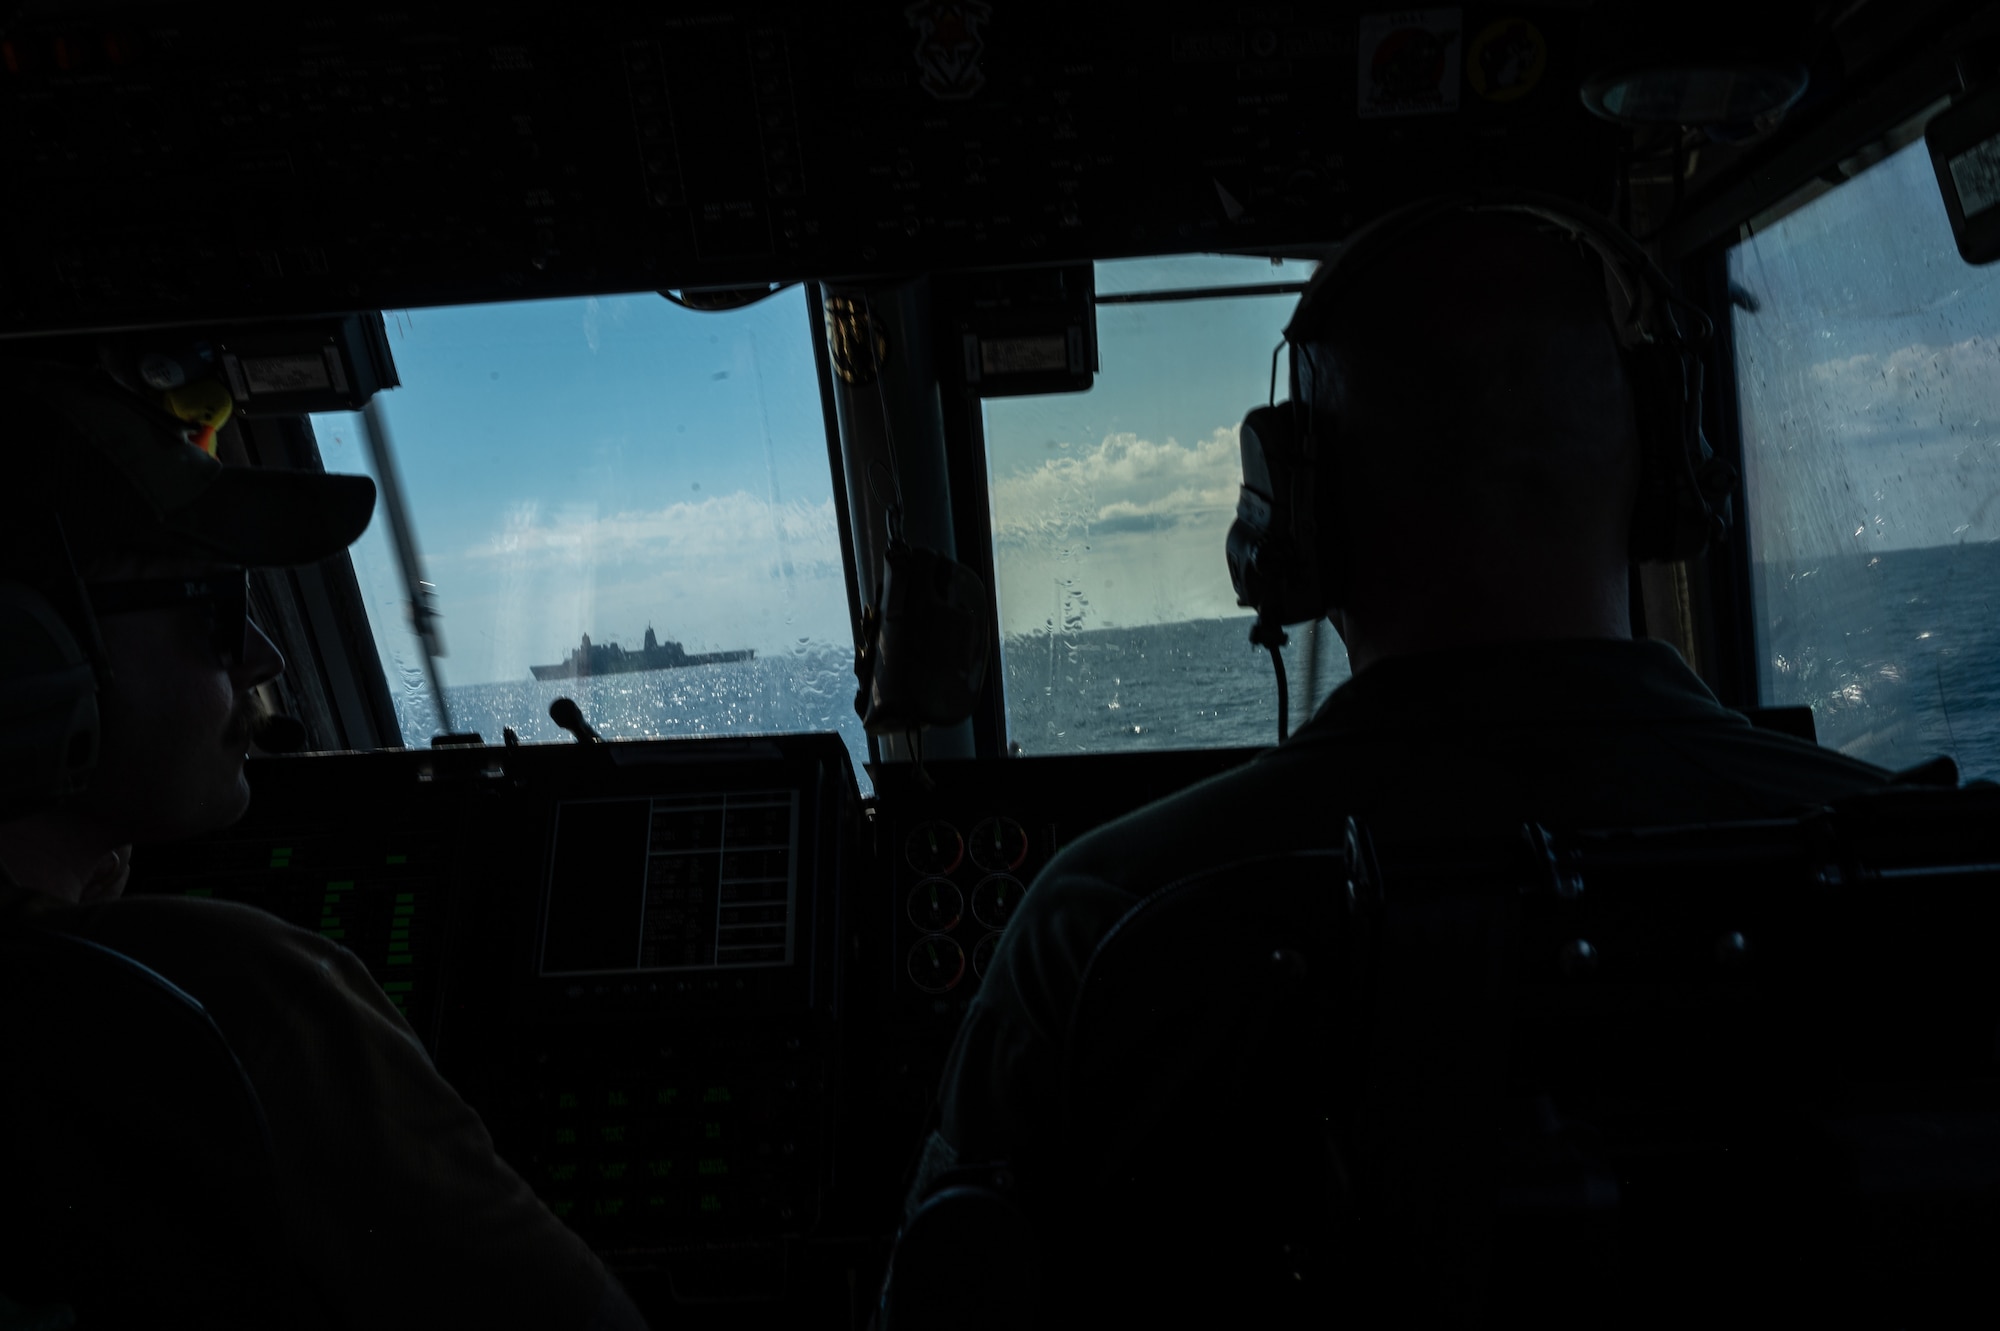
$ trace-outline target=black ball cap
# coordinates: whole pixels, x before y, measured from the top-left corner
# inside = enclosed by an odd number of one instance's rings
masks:
[[[80,556],[115,549],[186,555],[246,566],[284,566],[310,563],[337,553],[363,534],[372,516],[376,488],[370,478],[299,470],[226,466],[194,443],[190,426],[91,367],[15,360],[0,364],[0,468],[27,482],[15,488],[17,501],[46,504],[60,513]]]

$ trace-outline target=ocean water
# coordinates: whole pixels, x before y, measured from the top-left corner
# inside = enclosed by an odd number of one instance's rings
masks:
[[[839,731],[846,741],[865,790],[868,783],[860,767],[867,759],[866,740],[853,706],[856,687],[851,649],[817,644],[787,654],[761,655],[751,661],[583,679],[536,681],[524,667],[522,680],[445,687],[453,726],[498,744],[504,727],[513,727],[523,743],[568,742],[571,737],[548,717],[549,703],[562,696],[574,699],[588,724],[607,739]],[[406,744],[426,743],[440,726],[420,672],[405,671],[393,692]]]
[[[1759,611],[1760,694],[1766,702],[1812,705],[1820,744],[1893,769],[1947,754],[1957,759],[1962,778],[2000,779],[2000,541],[1861,554],[1756,568],[1756,599]]]
[[[1248,617],[1011,640],[1002,654],[1010,733],[1026,754],[1271,744],[1276,739],[1275,684],[1268,653],[1247,644]],[[865,791],[866,738],[853,707],[856,686],[851,650],[818,644],[748,662],[583,679],[446,685],[452,725],[496,743],[509,725],[524,743],[568,741],[547,713],[557,697],[572,697],[591,726],[608,739],[835,730],[845,738]],[[440,727],[420,668],[409,662],[392,689],[406,743],[424,744]],[[1306,642],[1301,631],[1284,651],[1293,684],[1294,725],[1300,719]],[[1327,634],[1333,653],[1322,665],[1321,696],[1347,674],[1337,638]]]
[[[1026,754],[1042,754],[1271,745],[1277,741],[1277,688],[1269,653],[1247,641],[1251,617],[1010,638],[1003,656],[1010,740]],[[1293,630],[1282,652],[1290,691],[1290,725],[1295,728],[1310,715],[1310,707],[1349,676],[1344,648],[1330,627],[1319,630],[1317,683],[1308,698],[1308,664],[1314,645],[1304,627]]]
[[[2000,779],[2000,542],[1834,558],[1796,566],[1758,568],[1759,640],[1765,702],[1811,704],[1821,743],[1888,767],[1904,767],[1944,753],[1956,757],[1964,777]],[[1247,617],[1009,638],[1001,655],[1010,739],[1025,754],[1267,745],[1276,739],[1276,689],[1268,653],[1247,643]],[[860,774],[867,744],[855,712],[851,651],[829,644],[802,644],[793,652],[742,663],[582,680],[506,682],[447,687],[454,725],[494,741],[511,725],[525,743],[568,739],[547,716],[550,701],[569,695],[600,734],[621,738],[837,730],[847,742]],[[1307,681],[1314,644],[1300,628],[1284,650],[1294,728],[1348,674],[1344,651],[1329,630],[1319,639],[1316,683]],[[396,698],[405,736],[421,744],[438,726],[419,672],[406,671]]]

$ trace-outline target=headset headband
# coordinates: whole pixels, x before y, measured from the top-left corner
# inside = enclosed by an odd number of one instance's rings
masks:
[[[1434,196],[1394,209],[1358,229],[1332,258],[1325,263],[1304,292],[1283,335],[1289,347],[1313,336],[1312,323],[1352,273],[1367,271],[1368,264],[1416,232],[1460,213],[1511,213],[1536,218],[1590,249],[1604,267],[1609,313],[1621,347],[1627,351],[1664,342],[1678,344],[1705,340],[1714,330],[1706,314],[1677,293],[1669,279],[1637,245],[1611,222],[1564,198],[1536,191],[1467,191]],[[1298,393],[1295,356],[1291,384],[1295,401]]]

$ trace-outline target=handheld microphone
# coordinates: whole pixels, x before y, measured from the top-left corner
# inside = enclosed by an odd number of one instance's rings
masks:
[[[549,706],[549,717],[559,726],[573,734],[579,743],[603,743],[602,738],[585,721],[577,704],[567,696],[557,698]]]

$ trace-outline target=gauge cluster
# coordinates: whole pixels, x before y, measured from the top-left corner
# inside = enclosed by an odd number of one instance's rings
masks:
[[[916,824],[902,837],[902,862],[915,879],[902,893],[903,918],[916,934],[904,952],[903,978],[919,993],[941,997],[982,978],[1006,926],[1026,892],[1034,839],[1021,821],[1008,815],[990,814],[963,829],[950,819],[931,819]]]
[[[998,762],[933,762],[923,778],[905,764],[872,765],[876,789],[873,816],[877,909],[868,965],[887,983],[893,1008],[926,1029],[955,1022],[983,980],[1006,930],[1039,873],[1063,846],[1104,822],[1248,759],[1255,751],[1211,750],[1122,755],[1024,758]]]

